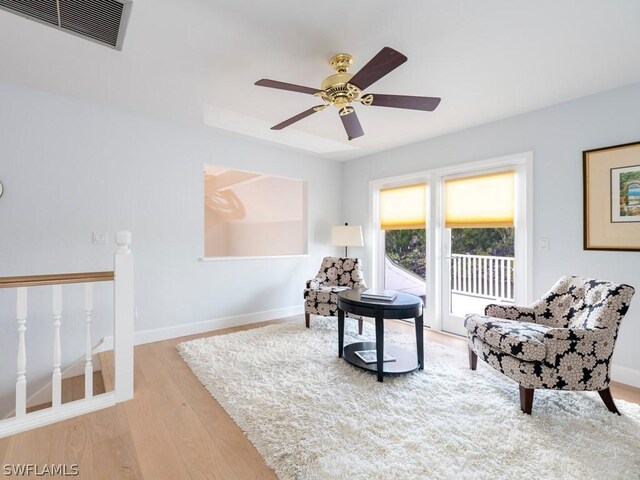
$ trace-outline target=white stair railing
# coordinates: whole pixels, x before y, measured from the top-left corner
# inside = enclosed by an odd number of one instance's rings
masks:
[[[116,234],[117,250],[115,254],[113,271],[10,277],[0,278],[0,288],[15,288],[17,303],[16,313],[18,338],[15,416],[0,421],[0,437],[10,435],[111,406],[123,401],[133,398],[133,330],[134,308],[133,273],[133,256],[129,247],[131,240],[130,232],[123,231]],[[52,407],[27,413],[27,358],[26,341],[28,310],[28,287],[51,285],[52,293],[53,342],[52,383]],[[85,394],[83,399],[62,404],[62,349],[60,334],[63,320],[62,295],[62,285],[84,283],[85,347]],[[93,282],[114,281],[114,391],[93,396],[93,342],[91,336],[91,326],[94,306],[93,297]]]
[[[26,415],[26,344],[25,340],[26,334],[27,308],[27,287],[19,287],[17,290],[17,320],[18,326],[17,330],[18,334],[17,372],[16,389],[16,417],[20,417]]]
[[[510,257],[487,256],[459,254],[452,254],[451,259],[451,290],[455,293],[511,302],[514,300],[513,276],[514,258]]]
[[[86,329],[85,334],[85,398],[93,398],[93,346],[91,330],[91,326],[93,311],[93,283],[86,283],[84,291],[85,295],[85,305],[84,303]]]

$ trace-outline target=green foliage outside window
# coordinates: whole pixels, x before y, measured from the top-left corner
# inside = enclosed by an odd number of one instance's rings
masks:
[[[454,254],[462,254],[494,256],[514,257],[514,246],[515,232],[513,228],[458,228],[452,230],[452,248],[451,252]]]
[[[385,251],[391,260],[422,278],[426,277],[426,231],[423,229],[414,229],[412,230],[390,230],[385,232]]]
[[[463,254],[514,257],[514,228],[489,228],[481,229],[473,228],[461,229],[452,229],[452,254]],[[426,232],[423,228],[413,230],[393,230],[385,232],[385,251],[391,260],[422,278],[426,278]]]

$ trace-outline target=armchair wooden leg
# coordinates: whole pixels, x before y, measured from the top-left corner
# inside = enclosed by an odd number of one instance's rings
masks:
[[[472,370],[476,370],[477,366],[477,355],[469,346],[468,350],[469,356],[469,368]]]
[[[363,331],[363,320],[361,317],[358,321],[358,330],[360,335],[362,335]]]
[[[307,328],[311,327],[310,326],[310,315],[309,313],[305,313],[305,323]]]
[[[519,387],[520,394],[520,398],[521,410],[525,413],[531,415],[534,395],[534,389],[526,388],[521,385]]]
[[[612,397],[609,386],[607,388],[598,392],[600,396],[610,412],[621,415],[617,408]]]

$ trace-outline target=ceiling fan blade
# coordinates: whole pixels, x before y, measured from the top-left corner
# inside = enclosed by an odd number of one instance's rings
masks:
[[[375,106],[399,108],[426,111],[432,111],[436,109],[442,99],[435,97],[407,96],[401,95],[375,94],[369,94],[372,98],[370,105]]]
[[[389,47],[384,47],[381,51],[370,60],[359,72],[355,74],[349,82],[362,90],[364,90],[377,81],[407,61],[407,57],[393,49]]]
[[[271,130],[281,130],[315,113],[320,110],[324,109],[324,105],[320,105],[311,108],[272,127],[271,126]]]
[[[357,115],[355,111],[352,112],[346,115],[340,115],[343,124],[347,134],[349,140],[363,136],[364,132],[360,123]]]
[[[272,88],[308,94],[312,95],[321,91],[317,89],[288,83],[266,79],[261,79],[255,83],[255,85]]]

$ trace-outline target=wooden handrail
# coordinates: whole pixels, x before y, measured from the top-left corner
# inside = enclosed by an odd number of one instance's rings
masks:
[[[42,275],[21,276],[7,277],[0,277],[0,288],[28,287],[32,286],[55,285],[78,283],[101,282],[114,280],[114,271],[104,271],[102,272],[89,272]]]

